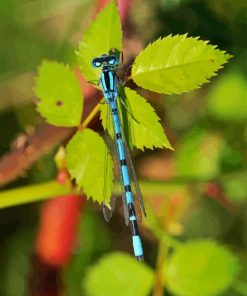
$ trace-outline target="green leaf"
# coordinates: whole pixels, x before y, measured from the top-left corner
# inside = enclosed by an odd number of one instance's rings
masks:
[[[113,170],[113,164],[110,156],[106,157],[107,150],[107,148],[103,140],[98,134],[89,129],[85,129],[82,131],[78,131],[69,142],[66,148],[66,160],[67,166],[72,177],[75,179],[78,186],[83,189],[88,198],[92,197],[94,201],[96,201],[100,203],[104,201],[103,187],[106,187],[105,198],[105,203],[109,202],[112,190]],[[106,165],[106,158],[108,161]]]
[[[36,77],[35,94],[40,100],[38,103],[38,110],[48,123],[58,126],[75,126],[79,125],[81,118],[83,107],[83,98],[80,84],[72,70],[66,65],[55,62],[44,61],[38,69],[38,76]]]
[[[247,185],[246,187],[247,181],[247,172],[243,171],[232,175],[223,177],[220,180],[220,184],[223,189],[224,193],[225,193],[227,198],[234,202],[234,203],[239,204],[246,202],[247,198]]]
[[[239,267],[237,259],[233,254],[224,247],[219,245],[212,241],[200,240],[189,242],[176,249],[164,267],[164,279],[169,290],[177,296],[209,296],[218,295],[231,286],[236,277]]]
[[[164,130],[159,121],[160,120],[152,106],[141,96],[134,91],[128,88],[125,88],[125,94],[124,103],[127,107],[129,111],[126,111],[126,109],[119,101],[118,103],[122,124],[130,149],[136,148],[141,149],[147,148],[152,149],[155,147],[158,148],[167,148],[172,149],[172,148],[165,134]],[[106,130],[106,123],[107,113],[109,106],[105,104],[101,106],[101,114],[102,124]],[[113,136],[113,132],[112,121],[108,114],[109,126],[109,130],[111,135]]]
[[[233,71],[228,73],[220,78],[213,86],[210,91],[208,97],[208,110],[211,115],[221,120],[226,121],[240,122],[247,120],[247,83],[242,73],[237,71]]]
[[[213,134],[199,128],[195,128],[185,135],[185,136],[181,141],[179,145],[176,149],[176,164],[180,175],[185,177],[212,178],[218,175],[220,168],[220,162],[221,152],[223,148],[223,141],[217,134]]]
[[[79,48],[76,53],[78,58],[78,63],[81,70],[88,81],[98,81],[101,73],[101,69],[95,68],[92,67],[92,59],[108,53],[110,49],[115,48],[120,51],[122,47],[122,38],[121,23],[119,13],[117,8],[116,1],[113,1],[103,9],[91,23],[84,33],[82,40],[79,44]]]
[[[162,39],[161,38],[150,44],[138,55],[132,68],[132,78],[139,86],[159,93],[176,94],[190,91],[198,88],[210,78],[216,74],[215,72],[221,68],[224,63],[231,57],[223,51],[216,49],[216,46],[209,45],[207,41],[198,40],[200,38],[187,37],[187,35],[180,35],[172,36],[170,35]]]
[[[143,263],[138,263],[134,257],[120,252],[116,252],[106,256],[97,264],[89,269],[88,273],[84,280],[83,284],[85,287],[87,296],[116,296],[114,295],[123,296],[147,296],[152,288],[154,277],[153,271],[146,265]]]

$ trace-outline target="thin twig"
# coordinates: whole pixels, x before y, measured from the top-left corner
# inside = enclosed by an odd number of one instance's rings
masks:
[[[60,143],[69,137],[73,133],[73,129],[69,128],[61,128],[53,126],[45,124],[37,128],[35,135],[27,136],[26,140],[23,146],[11,151],[3,157],[0,161],[0,187],[14,180],[21,175],[35,162],[44,154],[49,152],[54,145]]]
[[[0,186],[3,186],[13,181],[25,173],[25,171],[37,161],[39,160],[41,156],[49,152],[56,145],[61,143],[65,141],[71,137],[75,130],[74,128],[68,128],[58,127],[47,124],[43,124],[37,128],[34,134],[26,136],[26,139],[22,146],[10,151],[0,159]],[[84,108],[84,112],[83,117],[88,117],[88,113],[91,114],[90,109],[98,102],[98,98],[92,94],[92,96],[85,98]],[[87,123],[87,127],[88,126],[91,121]]]
[[[164,294],[164,289],[163,270],[164,262],[166,258],[167,254],[167,246],[164,240],[162,238],[159,243],[158,250],[157,260],[156,263],[155,282],[153,293],[153,295],[151,296],[163,296]]]
[[[86,118],[81,124],[78,129],[78,130],[82,130],[88,126],[95,117],[98,112],[99,112],[100,108],[100,104],[98,103],[89,114]]]

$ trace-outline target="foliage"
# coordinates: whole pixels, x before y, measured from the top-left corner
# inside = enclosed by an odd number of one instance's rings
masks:
[[[127,136],[128,146],[132,149],[135,147],[142,150],[145,148],[151,149],[156,148],[163,148],[163,147],[172,149],[172,148],[168,140],[160,123],[160,119],[159,118],[150,104],[141,96],[134,91],[127,87],[125,89],[124,96],[122,99],[124,103],[118,102],[123,129],[124,129]],[[104,129],[108,128],[112,137],[114,137],[112,124],[111,120],[109,123],[109,127],[107,127],[107,116],[108,106],[105,104],[101,106],[101,116],[102,122]],[[127,106],[128,111],[125,110]]]
[[[176,248],[171,256],[169,257],[168,262],[163,265],[163,284],[168,286],[169,290],[176,295],[183,296],[192,296],[196,295],[201,296],[217,295],[230,286],[236,277],[239,267],[236,257],[224,247],[215,243],[214,241],[197,240],[191,241]],[[86,296],[106,295],[111,296],[116,294],[133,296],[136,295],[144,296],[148,295],[154,282],[153,278],[154,274],[151,269],[144,264],[140,264],[131,256],[120,253],[113,253],[106,256],[102,259],[94,266],[90,268],[87,275],[84,279],[83,284],[86,288]]]
[[[33,247],[33,241],[35,233],[33,229],[26,229],[22,227],[21,232],[17,235],[11,238],[7,244],[3,244],[3,248],[2,252],[5,256],[2,257],[2,262],[0,271],[2,275],[0,278],[0,291],[1,295],[12,296],[23,296],[28,294],[28,279],[30,274],[31,268],[31,264],[29,260]],[[18,248],[15,247],[18,246]]]
[[[69,67],[55,62],[46,62],[45,60],[39,68],[38,74],[36,81],[35,94],[41,99],[38,103],[38,110],[45,118],[51,124],[59,126],[76,126],[80,123],[82,111],[82,95],[80,85],[75,75]]]
[[[84,290],[81,286],[82,279],[88,271],[87,269],[91,262],[98,258],[102,252],[110,251],[112,244],[112,239],[109,227],[104,223],[102,223],[101,217],[98,215],[88,207],[87,210],[81,217],[78,229],[77,247],[75,252],[69,265],[66,267],[64,275],[65,289],[66,289],[65,294],[67,296],[80,296],[84,294]]]
[[[147,89],[161,93],[171,94],[187,92],[198,88],[210,78],[215,75],[215,73],[231,56],[213,46],[207,44],[208,42],[184,35],[178,35],[174,36],[170,35],[162,39],[161,38],[149,45],[136,58],[132,70],[132,78],[138,85]]]
[[[243,74],[238,71],[234,70],[222,76],[212,88],[208,96],[208,109],[210,114],[216,118],[220,120],[226,121],[228,120],[234,122],[241,122],[247,119],[247,85]]]
[[[121,24],[119,14],[116,5],[116,1],[114,0],[100,13],[97,16],[96,20],[92,22],[84,33],[77,52],[78,64],[84,75],[88,81],[94,82],[94,83],[98,81],[100,74],[100,69],[93,69],[91,62],[93,58],[98,57],[105,53],[106,55],[110,49],[115,48],[121,51],[122,45],[122,37]]]
[[[212,178],[216,176],[219,172],[220,168],[220,161],[221,151],[223,147],[222,140],[218,134],[207,133],[207,131],[199,128],[194,128],[182,139],[178,148],[177,149],[176,161],[179,173],[183,176],[193,177],[194,176],[204,178]]]
[[[128,295],[131,296],[146,296],[150,291],[152,286],[153,280],[153,273],[151,269],[147,266],[143,264],[139,264],[134,258],[128,255],[123,253],[115,252],[108,255],[101,259],[99,263],[95,266],[91,267],[87,275],[84,280],[84,284],[86,288],[86,295],[91,296],[107,296],[116,295],[116,293],[120,296]]]
[[[138,173],[149,180],[140,180],[148,215],[140,229],[144,241],[145,263],[138,263],[131,255],[110,251],[120,248],[128,252],[130,245],[130,233],[124,231],[122,215],[115,215],[109,225],[105,224],[102,217],[89,202],[86,211],[82,213],[78,236],[71,262],[62,270],[64,295],[72,296],[89,295],[146,295],[155,294],[157,286],[164,295],[210,296],[214,295],[235,296],[246,295],[246,219],[246,146],[247,142],[245,60],[243,30],[244,11],[242,0],[236,1],[227,6],[221,1],[209,1],[179,0],[175,1],[145,1],[131,13],[131,23],[126,25],[125,48],[138,48],[129,26],[148,43],[161,35],[165,36],[151,43],[135,58],[131,74],[128,78],[128,87],[120,88],[120,93],[129,111],[118,101],[125,137],[130,149],[138,148],[145,151],[135,151],[138,161]],[[1,138],[0,149],[3,154],[8,151],[13,135],[32,130],[39,120],[31,103],[32,71],[43,58],[50,58],[39,66],[35,84],[35,93],[39,100],[37,109],[46,121],[57,126],[79,128],[67,143],[65,160],[62,156],[61,167],[69,170],[79,189],[100,204],[104,199],[103,190],[106,179],[106,198],[108,202],[112,191],[113,163],[109,154],[107,169],[105,156],[108,148],[100,134],[88,128],[90,121],[101,108],[102,126],[106,129],[107,104],[101,104],[81,123],[84,101],[78,70],[78,65],[86,80],[97,86],[101,70],[91,68],[91,59],[107,52],[113,47],[119,52],[122,48],[122,34],[116,1],[112,1],[90,24],[84,32],[75,56],[73,46],[80,26],[84,28],[88,15],[90,1],[44,1],[36,0],[29,3],[4,0],[0,10],[3,33],[0,37],[2,42],[0,68],[1,72],[0,129]],[[33,208],[23,206],[1,210],[0,218],[1,258],[0,279],[0,295],[26,295],[34,237],[26,233],[18,224],[23,223],[25,230],[34,214]],[[60,186],[55,180],[40,184],[44,177],[54,179],[56,174],[50,167],[53,151],[44,160],[40,161],[7,190],[0,193],[0,208],[9,207],[70,193],[73,182]],[[208,82],[229,59],[229,55],[197,37],[189,37],[183,33],[188,31],[190,36],[199,36],[234,54],[226,72],[207,87],[199,89],[204,83]],[[157,153],[146,149],[171,148],[170,139],[176,150],[172,153],[161,151]],[[17,142],[20,155],[26,144],[21,135]],[[45,6],[45,11],[33,13],[31,8]],[[155,16],[150,22],[145,17],[145,12]],[[28,84],[25,79],[26,75],[31,77]],[[166,137],[163,126],[171,138]],[[154,110],[159,109],[160,119]],[[109,131],[112,136],[112,129],[110,121]],[[19,188],[14,188],[20,185],[30,185]],[[183,94],[167,96],[162,94]],[[147,96],[150,101],[141,96]]]
[[[238,174],[230,176],[225,176],[220,182],[222,187],[226,193],[227,194],[227,198],[231,200],[236,204],[240,204],[245,202],[247,198],[247,186],[246,188],[247,180],[247,172],[243,172]]]
[[[178,93],[188,91],[198,87],[209,79],[227,60],[230,56],[203,41],[183,35],[184,36],[169,36],[163,39],[159,39],[142,51],[136,59],[132,69],[132,78],[137,84],[151,90],[166,93]],[[106,148],[96,135],[92,138],[88,137],[89,131],[75,135],[68,145],[67,154],[68,167],[72,178],[76,179],[77,185],[82,188],[88,197],[92,197],[95,201],[102,202],[104,198],[109,201],[112,184],[112,169],[111,162],[107,175],[104,179],[104,152]],[[36,93],[42,100],[39,106],[40,112],[53,124],[69,126],[77,122],[80,117],[81,108],[75,108],[79,100],[79,85],[76,89],[76,95],[71,97],[71,91],[65,83],[66,79],[58,78],[65,73],[72,79],[73,74],[65,67],[56,63],[44,63],[40,68],[37,80]],[[119,102],[125,135],[130,148],[149,149],[166,147],[172,148],[159,122],[159,118],[145,99],[129,88],[125,88],[120,94],[128,110]],[[88,81],[94,82],[99,79],[100,69],[96,70],[92,67],[91,62],[93,58],[107,52],[113,47],[120,51],[122,34],[120,24],[120,20],[114,0],[104,9],[90,25],[84,34],[77,53],[79,65]],[[107,119],[108,105],[101,108],[102,112],[101,116],[105,129]],[[52,79],[57,79],[58,86],[50,94],[51,86],[50,81],[54,84]],[[57,103],[60,98],[63,102],[71,104],[66,108],[66,103],[61,111]],[[101,194],[105,179],[107,182],[106,198]],[[97,186],[92,186],[91,176],[97,176]],[[97,154],[97,161],[93,161],[93,156]],[[112,129],[110,125],[110,134],[113,135]],[[52,77],[46,75],[47,70]],[[99,169],[95,169],[97,164]]]
[[[93,197],[97,202],[102,202],[105,197],[105,203],[109,202],[112,189],[112,181],[113,177],[112,169],[113,165],[112,162],[111,157],[104,157],[107,152],[107,148],[102,138],[100,138],[98,134],[89,129],[85,129],[82,131],[80,131],[75,134],[67,146],[67,153],[66,160],[68,168],[72,178],[75,178],[77,185],[81,188],[83,187],[84,192],[86,192],[88,197]],[[106,190],[105,196],[102,194],[104,186]],[[105,163],[108,159],[108,164]],[[107,170],[105,170],[106,166],[107,165]]]
[[[229,252],[228,250],[212,241],[199,240],[197,241],[191,241],[178,248],[172,255],[168,263],[164,268],[164,279],[167,283],[169,288],[175,295],[184,296],[192,296],[196,295],[201,296],[218,295],[228,288],[234,280],[238,271],[238,263],[234,255]]]

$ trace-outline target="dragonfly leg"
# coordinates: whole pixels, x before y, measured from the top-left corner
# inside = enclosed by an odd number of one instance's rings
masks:
[[[136,121],[136,123],[140,124],[140,122],[135,118],[133,114],[128,108],[124,102],[124,100],[120,97],[122,96],[119,96],[120,102],[124,107],[134,121]]]

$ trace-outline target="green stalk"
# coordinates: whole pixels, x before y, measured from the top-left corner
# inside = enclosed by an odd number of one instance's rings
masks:
[[[0,192],[0,208],[4,208],[27,203],[39,201],[67,194],[71,192],[71,188],[67,185],[60,185],[55,181],[50,181],[48,182],[26,186],[18,188],[8,190]],[[161,181],[154,181],[140,180],[139,184],[144,195],[149,196],[153,196],[157,195],[161,196],[166,194],[179,186],[183,186],[188,183],[200,185],[204,188],[204,183],[210,180],[187,178],[172,178],[167,180]],[[98,107],[93,110],[92,114],[93,113],[97,113]],[[116,187],[115,193],[120,194],[121,192],[116,191],[119,186]],[[89,121],[91,120],[91,116],[89,116]]]
[[[33,185],[25,186],[0,192],[0,209],[13,206],[34,202],[40,201],[54,197],[65,195],[71,192],[70,186],[66,185],[61,185],[55,181],[51,181],[49,182],[41,183]]]
[[[158,250],[157,260],[156,264],[155,279],[155,283],[153,292],[152,296],[163,296],[164,294],[164,287],[163,272],[163,268],[165,260],[167,256],[167,246],[164,239],[161,239],[159,243]]]
[[[46,199],[53,198],[58,196],[67,194],[71,192],[71,189],[69,185],[61,185],[55,181],[46,182],[32,185],[30,185],[21,187],[0,192],[0,208],[4,208],[33,202],[41,201]],[[158,195],[163,194],[169,190],[170,186],[174,186],[174,185],[163,183],[165,182],[159,182],[141,181],[140,186],[142,190],[147,196]],[[115,193],[119,194],[122,192],[117,192]]]

